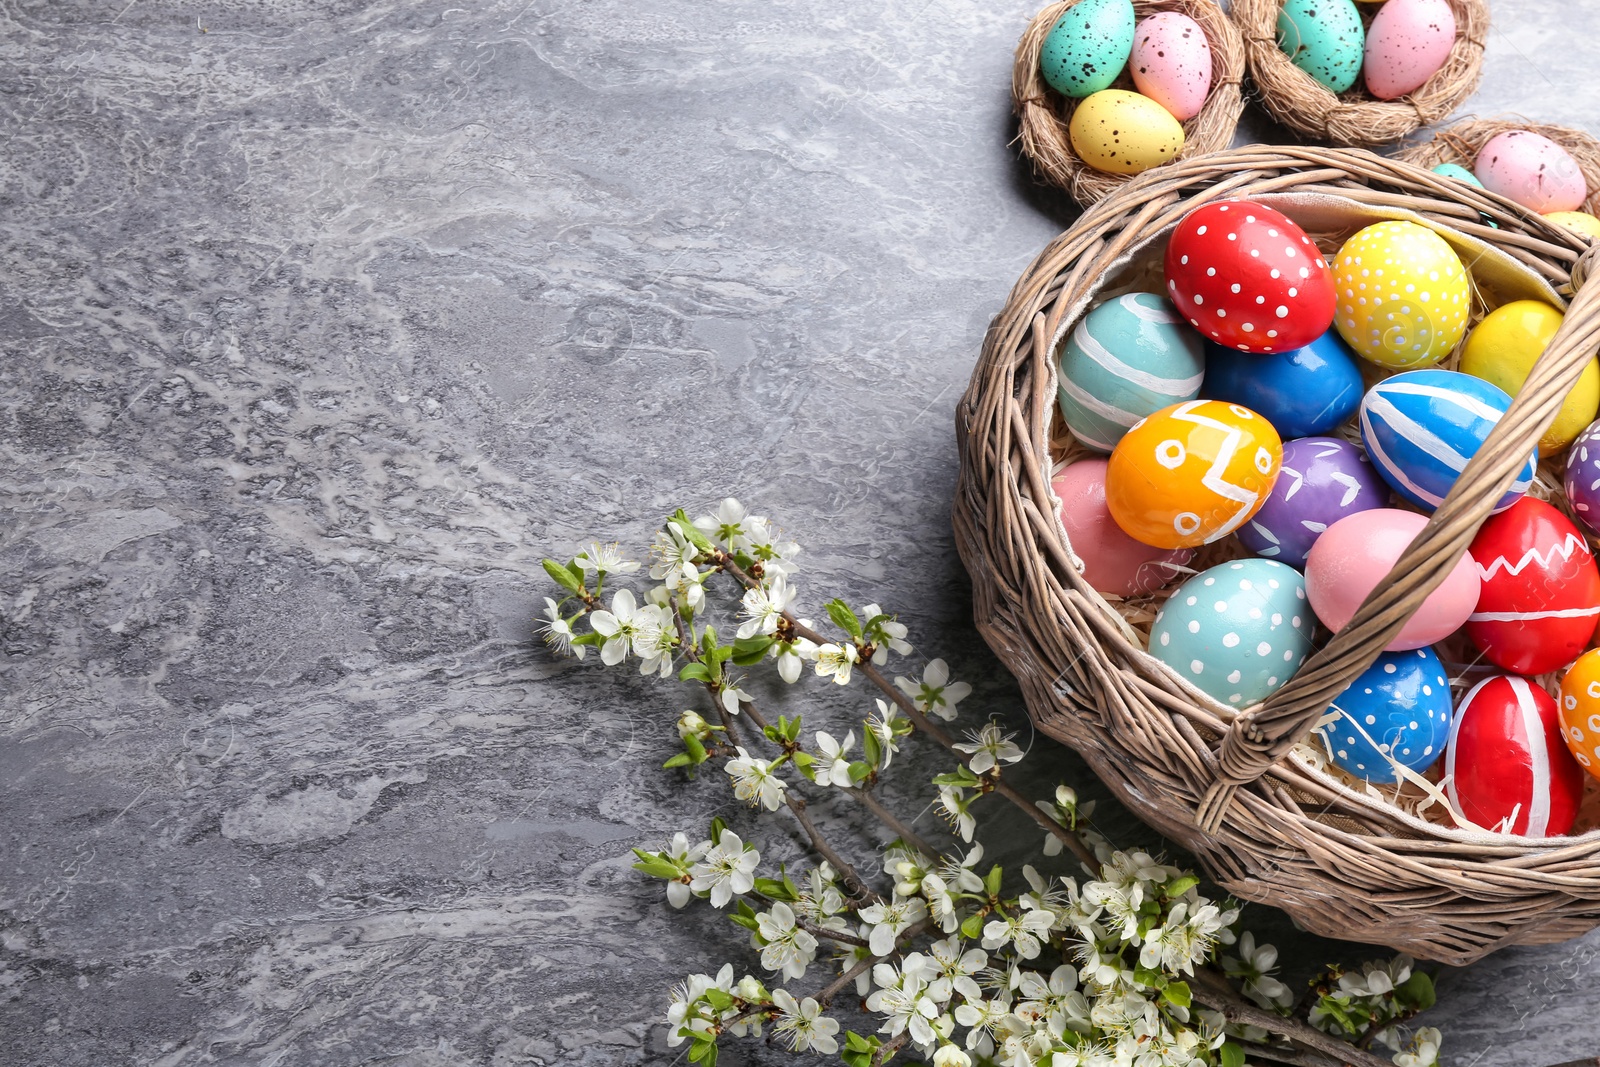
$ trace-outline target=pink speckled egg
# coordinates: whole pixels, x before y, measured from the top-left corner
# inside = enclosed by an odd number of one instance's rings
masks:
[[[1337,631],[1347,625],[1360,605],[1381,582],[1427,522],[1427,517],[1412,512],[1385,508],[1352,514],[1334,523],[1314,542],[1306,562],[1307,593],[1314,612],[1328,628]],[[1445,580],[1433,591],[1384,650],[1399,651],[1423,647],[1443,639],[1465,623],[1476,607],[1482,584],[1471,554],[1463,554]]]
[[[1478,153],[1473,173],[1485,187],[1541,214],[1562,211],[1575,211],[1581,208],[1588,194],[1584,177],[1575,160],[1561,146],[1537,133],[1525,130],[1511,130],[1493,137]]]
[[[1125,597],[1150,593],[1167,584],[1194,555],[1191,549],[1166,550],[1145,545],[1126,534],[1116,523],[1107,508],[1105,485],[1108,460],[1098,458],[1079,461],[1060,470],[1052,477],[1052,489],[1061,501],[1060,514],[1074,555],[1082,561],[1084,578],[1099,592]]]
[[[1137,24],[1129,66],[1138,92],[1157,102],[1181,122],[1191,119],[1201,111],[1209,92],[1212,72],[1212,57],[1209,44],[1200,26],[1188,16],[1178,12],[1167,11],[1152,15]]]
[[[1368,90],[1381,100],[1395,99],[1419,89],[1445,62],[1456,39],[1456,22],[1448,0],[1388,0],[1379,10],[1368,30],[1362,71]]]

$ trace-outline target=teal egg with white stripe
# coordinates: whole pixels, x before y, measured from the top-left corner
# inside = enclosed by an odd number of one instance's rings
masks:
[[[1129,428],[1142,419],[1166,407],[1198,397],[1204,374],[1204,339],[1187,325],[1165,297],[1151,293],[1132,293],[1109,300],[1086,314],[1060,346],[1058,400],[1063,419],[1074,437],[1094,450],[1109,453]]]
[[[1489,382],[1461,372],[1433,368],[1400,373],[1376,383],[1361,400],[1359,419],[1361,438],[1374,468],[1399,494],[1421,508],[1436,509],[1512,402],[1509,395]],[[1537,449],[1530,449],[1529,459],[1495,507],[1495,513],[1508,509],[1530,488],[1538,461]]]

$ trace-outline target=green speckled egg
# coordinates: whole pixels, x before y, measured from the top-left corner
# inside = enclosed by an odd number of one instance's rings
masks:
[[[1041,73],[1047,82],[1060,93],[1073,98],[1082,98],[1109,87],[1127,65],[1134,39],[1135,15],[1131,0],[1081,0],[1060,17],[1043,42],[1040,58]],[[1361,63],[1358,50],[1357,67]]]
[[[1294,63],[1334,93],[1341,93],[1351,88],[1361,71],[1364,57],[1365,34],[1359,13],[1352,0],[1288,0],[1280,11],[1277,22],[1277,45]]]
[[[1460,180],[1474,186],[1482,188],[1483,184],[1473,172],[1460,165],[1452,163],[1444,163],[1432,168],[1433,173]]]

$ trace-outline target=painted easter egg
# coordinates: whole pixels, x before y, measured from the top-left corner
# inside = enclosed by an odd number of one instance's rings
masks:
[[[1299,572],[1274,560],[1250,559],[1221,564],[1186,580],[1164,604],[1151,629],[1150,652],[1200,689],[1230,707],[1246,707],[1264,699],[1290,679],[1311,650],[1314,627],[1305,599],[1304,580]]]
[[[1180,121],[1191,119],[1201,111],[1209,92],[1212,73],[1212,55],[1206,36],[1197,22],[1181,12],[1165,11],[1148,16],[1136,26],[1130,64],[1133,81],[1140,93],[1156,101]]]
[[[1554,141],[1528,130],[1512,130],[1495,136],[1480,149],[1473,170],[1485,187],[1539,213],[1580,210],[1587,196],[1586,182],[1578,164],[1568,152]]]
[[[1533,497],[1523,497],[1506,511],[1485,521],[1469,548],[1482,584],[1478,603],[1466,626],[1467,635],[1492,664],[1519,674],[1538,675],[1570,664],[1589,644],[1600,618],[1600,573],[1585,537],[1559,510]]]
[[[1452,163],[1444,163],[1431,168],[1434,173],[1462,181],[1476,187],[1482,188],[1482,182],[1468,169],[1458,164]]]
[[[1368,28],[1364,50],[1363,73],[1366,86],[1373,96],[1385,100],[1395,99],[1419,89],[1442,67],[1450,53],[1456,39],[1456,21],[1448,0],[1386,0]]]
[[[1278,433],[1266,420],[1243,406],[1196,399],[1158,411],[1131,428],[1112,452],[1106,476],[1108,509],[1119,526],[1137,540],[1161,548],[1187,548],[1215,541],[1233,532],[1256,512],[1278,476],[1282,447]]]
[[[1064,422],[1076,438],[1093,449],[1108,453],[1131,425],[1155,411],[1198,396],[1205,368],[1202,339],[1186,326],[1168,301],[1154,293],[1133,293],[1104,302],[1083,317],[1062,344],[1059,358],[1058,403]]]
[[[1288,0],[1279,11],[1276,29],[1276,40],[1279,49],[1289,56],[1291,62],[1332,92],[1343,93],[1353,86],[1362,68],[1365,32],[1359,13],[1351,0]]]
[[[1415,223],[1392,220],[1365,227],[1346,241],[1333,261],[1333,277],[1338,296],[1337,329],[1359,355],[1383,367],[1399,370],[1430,366],[1448,354],[1466,332],[1471,304],[1468,276],[1456,252],[1436,232]]]
[[[1362,377],[1353,355],[1335,331],[1329,330],[1308,345],[1282,352],[1264,354],[1244,353],[1212,341],[1206,341],[1203,392],[1207,397],[1240,404],[1265,416],[1286,440],[1330,432],[1355,413],[1364,390]]]
[[[1557,211],[1544,214],[1547,220],[1551,221],[1592,239],[1600,236],[1600,218],[1582,211]]]
[[[1168,243],[1164,265],[1168,294],[1182,315],[1207,338],[1240,351],[1262,353],[1282,352],[1308,345],[1325,332],[1333,318],[1335,300],[1332,279],[1326,260],[1300,227],[1278,211],[1250,201],[1234,200],[1206,204],[1191,211],[1180,221]]]
[[[1600,778],[1600,648],[1584,652],[1565,674],[1560,687],[1559,715],[1565,742],[1574,760],[1593,777]]]
[[[1068,128],[1073,148],[1087,165],[1104,173],[1135,174],[1175,159],[1184,144],[1184,131],[1178,121],[1161,105],[1138,93],[1106,88],[1083,100],[1074,111]]]
[[[1592,531],[1600,532],[1600,421],[1588,426],[1570,446],[1565,462],[1564,489],[1567,498],[1579,520]]]
[[[1382,582],[1427,522],[1425,515],[1383,507],[1353,514],[1335,522],[1315,541],[1306,559],[1307,592],[1317,617],[1335,633],[1347,625],[1367,596]],[[1464,624],[1478,602],[1480,579],[1469,552],[1458,561],[1442,583],[1424,601],[1385,649],[1393,652],[1418,648],[1440,641]]]
[[[1451,690],[1440,659],[1429,647],[1381,654],[1327,709],[1340,717],[1317,730],[1331,759],[1346,772],[1371,781],[1397,782],[1403,779],[1392,763],[1420,772],[1433,764],[1446,748],[1452,715]]]
[[[1563,313],[1539,300],[1518,300],[1504,305],[1487,314],[1472,330],[1463,346],[1458,366],[1461,371],[1494,384],[1510,396],[1516,396],[1536,361],[1563,322]],[[1590,359],[1538,444],[1540,456],[1551,456],[1565,449],[1600,413],[1600,360]]]
[[[1279,476],[1262,507],[1238,531],[1239,542],[1256,555],[1275,559],[1302,568],[1314,543],[1327,528],[1348,515],[1387,506],[1390,490],[1373,469],[1361,448],[1345,440],[1331,437],[1307,437],[1285,443]]]
[[[1363,397],[1359,411],[1360,436],[1376,469],[1400,495],[1419,507],[1431,510],[1439,505],[1510,405],[1510,397],[1495,385],[1468,374],[1439,368],[1404,372],[1378,382]],[[1530,450],[1528,462],[1496,505],[1495,512],[1505,511],[1528,490],[1535,473],[1538,450]]]
[[[1059,513],[1073,553],[1083,563],[1082,574],[1086,581],[1099,592],[1124,597],[1153,593],[1175,577],[1194,554],[1189,549],[1167,550],[1151,547],[1129,537],[1113,520],[1106,505],[1105,474],[1108,465],[1105,459],[1087,459],[1068,465],[1053,475],[1051,488],[1061,502]]]
[[[1126,66],[1134,41],[1135,15],[1131,0],[1081,0],[1063,14],[1049,32],[1041,46],[1040,61],[1041,74],[1052,88],[1068,97],[1083,98],[1108,88]]]
[[[1446,753],[1447,795],[1460,814],[1479,827],[1530,837],[1566,835],[1576,818],[1584,785],[1584,774],[1564,744],[1557,704],[1545,691],[1518,675],[1498,675],[1482,681],[1466,694],[1455,712]]]

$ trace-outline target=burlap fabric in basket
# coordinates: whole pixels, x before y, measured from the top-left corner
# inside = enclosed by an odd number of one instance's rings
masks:
[[[1357,616],[1265,704],[1237,713],[1206,696],[1145,652],[1139,626],[1081,580],[1049,489],[1056,387],[1054,349],[1063,332],[1104,293],[1161,288],[1160,253],[1173,226],[1191,208],[1211,199],[1250,197],[1270,203],[1297,219],[1328,252],[1356,228],[1386,218],[1411,218],[1436,229],[1460,251],[1480,289],[1500,300],[1537,296],[1562,305],[1590,264],[1582,239],[1463,183],[1362,151],[1256,146],[1178,162],[1136,180],[1092,208],[1032,262],[987,333],[980,361],[956,414],[961,468],[952,512],[958,547],[973,581],[977,627],[1020,682],[1036,728],[1078,750],[1124,804],[1165,835],[1194,851],[1211,878],[1242,898],[1282,907],[1307,929],[1326,936],[1384,944],[1433,960],[1463,965],[1507,944],[1562,941],[1600,924],[1600,834],[1533,840],[1435,824],[1339,780],[1292,749],[1346,684],[1368,666],[1421,600],[1448,573],[1554,414],[1585,361],[1600,347],[1600,286],[1578,289],[1560,330],[1508,412],[1423,532]]]
[[[1443,163],[1453,163],[1472,170],[1479,151],[1494,137],[1504,132],[1524,130],[1536,133],[1562,146],[1576,161],[1590,191],[1582,210],[1593,214],[1600,210],[1600,140],[1581,130],[1559,125],[1537,123],[1515,117],[1463,119],[1435,132],[1433,137],[1395,153],[1397,158],[1430,169]]]
[[[1134,176],[1103,173],[1087,166],[1072,147],[1068,125],[1078,102],[1053,90],[1040,72],[1040,55],[1045,38],[1063,14],[1080,0],[1059,0],[1043,8],[1030,23],[1015,51],[1012,87],[1013,107],[1019,121],[1018,140],[1041,178],[1065,190],[1081,205],[1088,206],[1126,183]],[[1189,16],[1201,27],[1212,52],[1212,81],[1206,103],[1198,115],[1183,124],[1185,142],[1176,159],[1183,159],[1228,147],[1243,108],[1244,50],[1237,29],[1215,0],[1133,0],[1137,21],[1160,12],[1175,11]],[[1133,90],[1131,76],[1125,71],[1112,87]]]
[[[1277,44],[1276,25],[1285,0],[1232,0],[1230,13],[1243,39],[1250,77],[1260,101],[1278,122],[1311,138],[1346,146],[1378,146],[1398,141],[1422,127],[1441,121],[1475,90],[1481,78],[1483,54],[1489,28],[1489,10],[1486,0],[1448,0],[1456,19],[1457,40],[1441,68],[1412,94],[1388,102],[1369,95],[1361,78],[1344,94],[1336,94],[1293,64]]]

